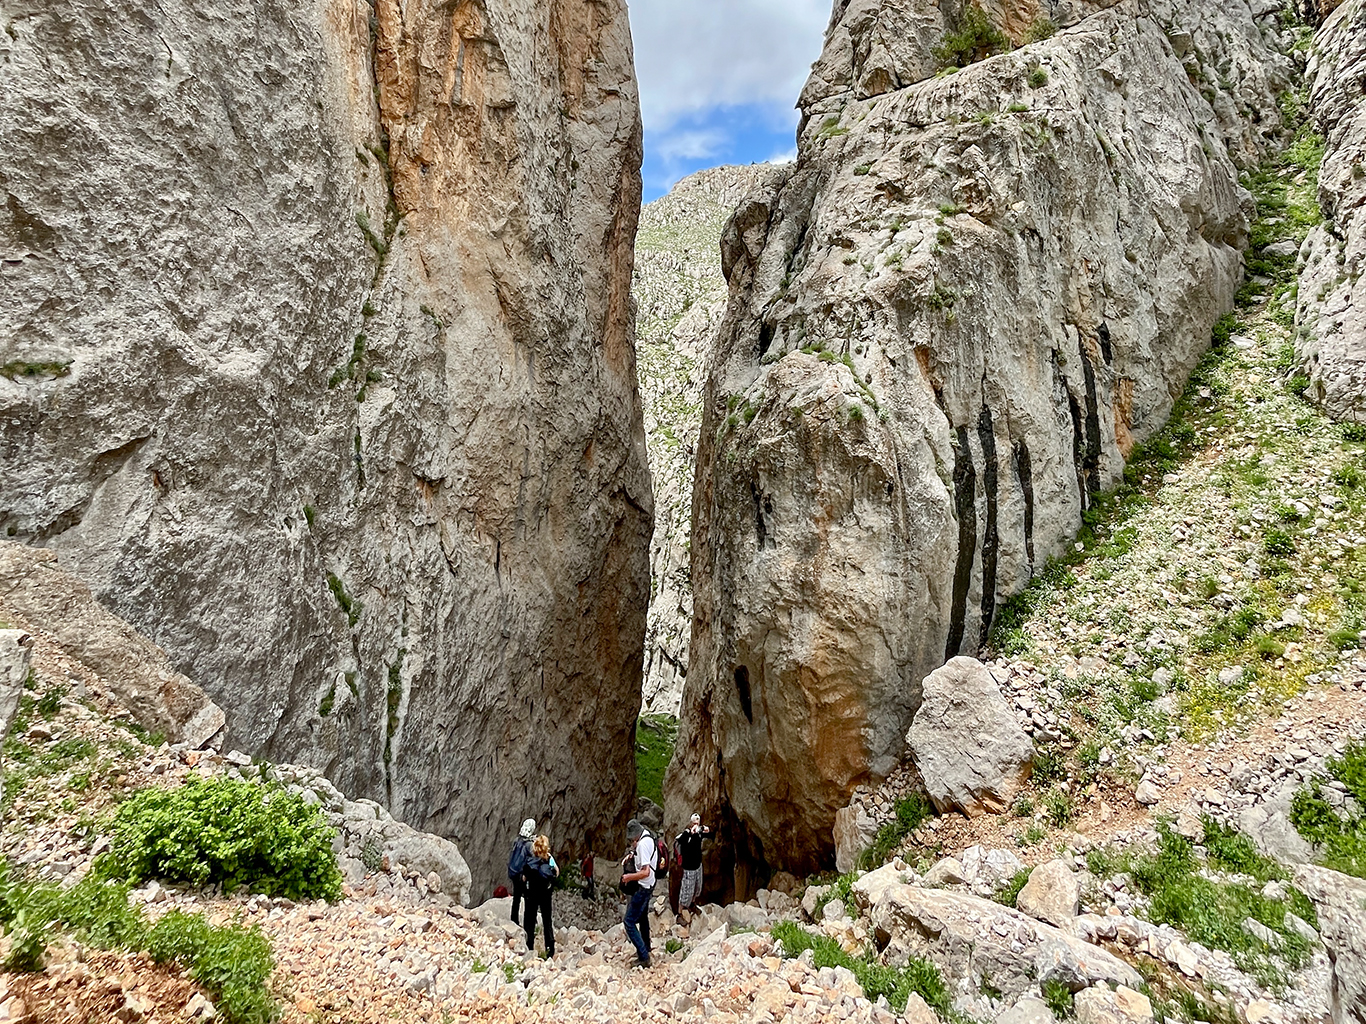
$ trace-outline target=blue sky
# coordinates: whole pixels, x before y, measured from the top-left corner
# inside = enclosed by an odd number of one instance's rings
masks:
[[[677,180],[697,170],[728,163],[749,163],[795,156],[796,101],[812,63],[819,54],[832,0],[629,0],[645,129],[645,201],[664,195]]]

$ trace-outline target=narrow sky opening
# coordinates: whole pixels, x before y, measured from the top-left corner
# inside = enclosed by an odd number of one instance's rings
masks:
[[[792,158],[795,154],[796,101],[814,60],[818,57],[830,14],[831,0],[632,0],[630,10],[645,129],[645,201],[664,195],[681,178],[705,167]]]

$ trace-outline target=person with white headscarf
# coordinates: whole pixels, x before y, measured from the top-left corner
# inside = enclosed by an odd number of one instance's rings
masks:
[[[508,877],[512,884],[512,896],[511,919],[514,924],[520,923],[519,910],[524,899],[527,895],[527,885],[525,877],[526,867],[532,856],[532,845],[536,835],[536,821],[529,818],[523,822],[508,861]],[[528,899],[527,910],[529,914],[534,912]]]
[[[696,902],[702,893],[702,843],[704,838],[710,836],[712,829],[701,824],[700,816],[695,813],[691,816],[689,827],[676,837],[676,844],[680,854],[682,873],[682,880],[679,898],[679,907],[694,911]]]

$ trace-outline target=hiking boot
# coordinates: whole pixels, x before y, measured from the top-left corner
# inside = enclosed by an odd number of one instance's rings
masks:
[[[652,965],[651,961],[648,959],[642,960],[638,959],[635,964],[634,967],[638,969],[650,969]]]

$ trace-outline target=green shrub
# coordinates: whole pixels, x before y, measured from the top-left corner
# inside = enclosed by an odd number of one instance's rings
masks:
[[[1041,67],[1034,67],[1027,76],[1027,81],[1030,87],[1036,89],[1041,88],[1049,83],[1049,74]]]
[[[1329,759],[1326,765],[1327,778],[1316,779],[1312,784],[1296,793],[1292,804],[1291,821],[1300,835],[1317,847],[1320,861],[1326,866],[1344,873],[1366,878],[1366,810],[1360,809],[1366,805],[1366,740],[1349,744],[1342,755]],[[1329,779],[1337,780],[1357,803],[1358,809],[1354,814],[1340,813],[1323,795],[1323,786]]]
[[[944,66],[962,67],[1010,49],[1010,42],[1003,32],[993,24],[982,10],[974,5],[969,5],[965,11],[956,30],[945,35],[943,42],[932,50],[934,57]]]
[[[1287,556],[1296,552],[1296,546],[1294,540],[1289,533],[1284,530],[1274,527],[1267,530],[1264,539],[1264,549],[1268,555],[1277,556]]]
[[[1010,879],[1002,883],[996,890],[992,897],[993,901],[1008,907],[1015,907],[1019,893],[1029,881],[1031,870],[1027,867],[1020,870]]]
[[[1044,796],[1041,802],[1045,812],[1045,818],[1052,827],[1059,828],[1064,827],[1072,821],[1075,811],[1074,804],[1071,798],[1059,789],[1052,789]]]
[[[876,834],[873,844],[862,852],[859,861],[860,869],[871,870],[880,867],[903,840],[933,815],[933,809],[927,800],[919,794],[912,794],[896,802],[894,819],[883,824]]]
[[[145,789],[120,806],[113,822],[111,850],[99,860],[101,875],[137,883],[153,878],[196,885],[221,883],[227,891],[243,885],[271,896],[335,901],[341,897],[341,878],[331,846],[335,834],[320,809],[278,786],[262,786],[230,779],[191,780],[178,789]]]
[[[89,947],[116,950],[147,950],[156,962],[178,964],[206,989],[226,1024],[269,1024],[280,1016],[266,985],[275,965],[269,943],[259,930],[235,926],[211,928],[202,916],[174,910],[150,928],[140,908],[129,903],[129,885],[103,881],[92,872],[70,890],[19,881],[8,864],[0,863],[0,920],[11,940],[10,953],[3,966],[12,971],[42,970],[46,945],[61,931]]]
[[[1026,43],[1038,42],[1050,38],[1058,32],[1058,25],[1053,19],[1046,16],[1040,16],[1031,26],[1026,36]]]
[[[1075,1016],[1074,995],[1071,989],[1063,982],[1056,980],[1050,980],[1042,983],[1040,987],[1044,1000],[1055,1017],[1060,1020]]]
[[[274,965],[270,944],[258,927],[210,928],[202,917],[173,910],[160,920],[148,935],[147,949],[158,963],[176,962],[186,967],[190,975],[214,996],[216,1008],[231,1022],[238,1024],[268,1024],[278,1018],[278,1008],[266,986]]]
[[[1342,435],[1344,439],[1349,442],[1360,443],[1366,442],[1366,423],[1349,423],[1342,426]]]

